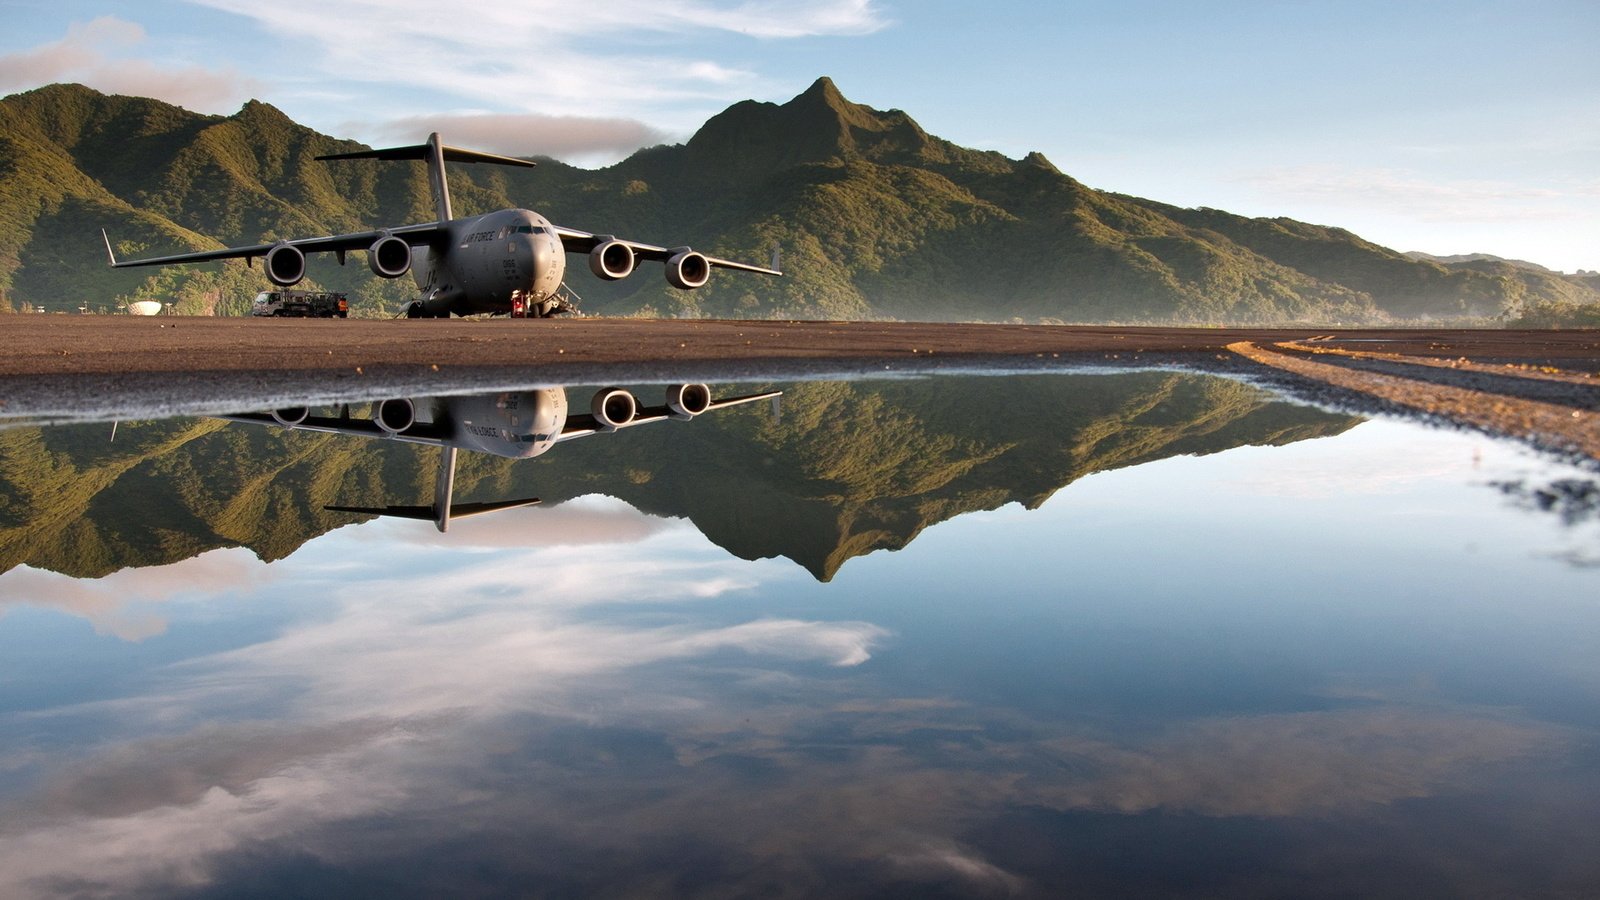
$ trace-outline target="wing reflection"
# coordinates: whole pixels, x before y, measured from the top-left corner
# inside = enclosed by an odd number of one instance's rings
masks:
[[[463,449],[511,459],[526,459],[542,455],[557,443],[642,425],[673,420],[687,421],[704,413],[769,399],[776,404],[783,392],[770,391],[715,400],[706,384],[671,385],[661,406],[641,407],[635,394],[615,386],[594,392],[588,413],[570,414],[565,387],[454,396],[386,399],[373,404],[369,417],[354,417],[348,404],[342,405],[335,416],[313,416],[308,406],[220,417],[230,421],[442,447],[431,506],[395,505],[377,507],[330,504],[323,507],[330,511],[431,520],[440,532],[447,532],[451,519],[537,504],[538,498],[455,504],[453,500],[458,449]]]

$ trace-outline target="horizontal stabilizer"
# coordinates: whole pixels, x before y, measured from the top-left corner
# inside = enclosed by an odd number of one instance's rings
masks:
[[[449,222],[453,217],[444,163],[448,161],[473,163],[482,162],[522,167],[534,167],[535,163],[525,160],[443,145],[438,132],[430,133],[426,144],[319,156],[318,160],[368,159],[391,160],[421,160],[426,162],[438,223]]]
[[[440,532],[446,531],[451,520],[497,511],[534,505],[541,502],[538,497],[516,500],[452,504],[443,516],[436,506],[413,506],[399,505],[383,507],[367,507],[328,505],[323,508],[328,511],[387,517],[411,519],[434,522]]]
[[[434,521],[436,517],[434,513],[434,508],[430,506],[407,506],[365,507],[329,505],[323,507],[328,511],[368,515],[415,519],[426,521]]]
[[[517,508],[535,505],[541,502],[539,498],[529,498],[527,499],[472,503],[454,504],[451,508],[451,518],[460,518],[508,509]]]
[[[385,160],[428,160],[429,144],[316,156],[317,160],[372,159]],[[440,149],[444,160],[449,162],[488,163],[525,167],[534,167],[538,164],[532,161],[443,145]]]

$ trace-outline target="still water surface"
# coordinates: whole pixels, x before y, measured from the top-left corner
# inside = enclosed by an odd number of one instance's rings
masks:
[[[455,521],[444,535],[427,522],[331,514],[322,505],[426,502],[436,449],[206,420],[102,426],[0,431],[0,894],[197,896],[517,894],[537,895],[1580,895],[1600,891],[1600,515],[1591,474],[1485,438],[1308,410],[1219,378],[1147,373],[787,386],[781,418],[750,407],[572,442],[523,462],[462,453],[457,493],[484,500],[538,493],[545,504]]]

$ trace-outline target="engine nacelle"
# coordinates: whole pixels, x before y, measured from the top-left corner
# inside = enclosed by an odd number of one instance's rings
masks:
[[[309,408],[303,406],[272,410],[271,417],[280,425],[292,427],[302,423],[309,417]]]
[[[589,253],[589,265],[592,272],[598,277],[605,280],[619,280],[628,276],[633,272],[636,264],[636,258],[631,246],[615,240],[604,240]]]
[[[264,270],[269,280],[276,285],[283,287],[289,287],[298,283],[305,277],[306,263],[304,253],[297,248],[285,242],[280,242],[267,251],[264,261]]]
[[[402,238],[392,235],[387,235],[376,240],[367,251],[369,267],[375,275],[391,279],[403,276],[410,270],[412,263],[412,255],[410,245]]]
[[[704,286],[709,278],[711,265],[705,256],[688,248],[677,248],[666,264],[666,279],[673,286],[679,289],[690,290]]]
[[[711,395],[708,386],[704,384],[671,385],[667,390],[666,403],[674,419],[689,419],[706,411],[711,405]]]
[[[599,424],[602,431],[613,431],[632,422],[637,415],[638,407],[636,398],[628,391],[618,388],[610,388],[599,391],[593,396],[590,406],[591,414]]]
[[[384,431],[391,435],[401,434],[411,428],[416,422],[414,403],[408,399],[399,398],[383,400],[379,405],[375,417],[376,424]]]

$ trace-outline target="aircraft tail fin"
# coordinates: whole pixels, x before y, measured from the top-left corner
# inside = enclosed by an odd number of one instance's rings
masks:
[[[314,158],[325,161],[361,159],[396,160],[421,160],[427,162],[437,217],[440,223],[452,219],[451,205],[443,162],[490,163],[531,168],[537,164],[531,161],[466,149],[442,145],[439,133],[430,133],[426,144],[383,149],[321,155]]]

